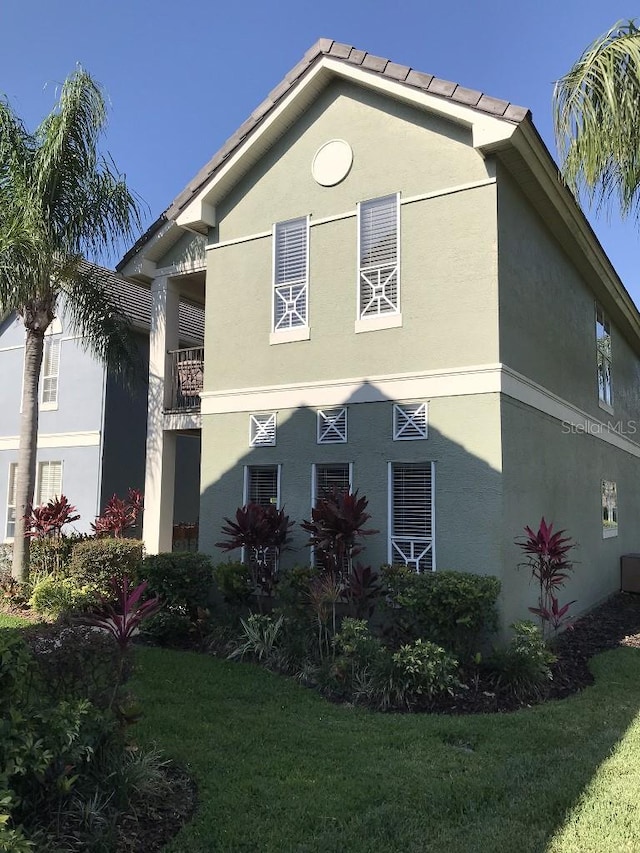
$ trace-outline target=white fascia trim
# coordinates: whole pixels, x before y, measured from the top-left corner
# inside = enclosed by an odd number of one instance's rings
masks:
[[[618,528],[617,527],[613,528],[603,528],[602,533],[602,538],[605,539],[613,538],[618,536]]]
[[[99,446],[101,434],[99,430],[92,431],[46,434],[39,434],[37,440],[37,449],[71,447],[86,447]],[[6,436],[0,438],[0,451],[7,450],[18,450],[19,446],[19,436]]]
[[[272,332],[270,333],[269,342],[270,345],[275,345],[293,342],[310,340],[310,327],[307,325],[279,331]]]
[[[201,415],[261,411],[275,411],[284,409],[337,407],[349,404],[421,399],[426,400],[450,397],[501,393],[559,421],[568,434],[585,434],[603,441],[640,459],[640,445],[626,436],[621,425],[605,423],[505,365],[497,363],[458,368],[447,371],[428,371],[417,373],[362,377],[339,380],[205,392],[201,393]]]
[[[156,277],[173,277],[181,275],[186,275],[207,270],[206,269],[206,260],[203,258],[202,260],[183,263],[178,263],[165,267],[156,269]]]
[[[193,199],[176,220],[178,224],[186,218],[192,218],[199,203],[204,202],[216,206],[215,190],[218,183],[236,168],[245,155],[266,133],[270,132],[275,124],[281,122],[283,130],[290,126],[287,114],[294,103],[309,89],[318,89],[318,78],[328,72],[332,75],[384,93],[393,99],[402,101],[472,129],[476,146],[508,140],[519,126],[508,120],[483,114],[472,108],[423,92],[364,69],[355,67],[324,56],[282,100],[217,171]]]
[[[196,430],[201,429],[201,414],[198,412],[190,413],[164,413],[163,418],[162,429],[165,431],[173,431]]]

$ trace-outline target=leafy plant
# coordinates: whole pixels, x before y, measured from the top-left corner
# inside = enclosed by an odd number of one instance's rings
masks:
[[[369,566],[364,566],[358,563],[344,579],[344,583],[342,595],[349,607],[350,616],[357,618],[371,618],[384,589],[380,581],[380,575]]]
[[[213,572],[209,557],[203,554],[194,552],[182,552],[178,553],[164,553],[145,557],[136,578],[148,581],[149,590],[160,597],[167,605],[186,609],[189,616],[193,621],[197,620],[199,610],[206,608],[213,580]]]
[[[401,643],[418,639],[428,639],[445,647],[462,659],[469,659],[475,655],[488,636],[496,630],[498,617],[496,604],[500,589],[500,581],[496,577],[449,571],[418,574],[405,567],[386,566],[381,569],[387,592],[387,630],[396,641]]]
[[[135,527],[140,513],[143,507],[143,495],[138,489],[129,489],[127,498],[119,498],[115,493],[108,502],[101,516],[97,517],[95,523],[90,524],[96,536],[111,536],[117,538],[123,538],[124,532]]]
[[[317,628],[317,641],[318,653],[321,660],[330,654],[332,646],[332,638],[336,635],[337,619],[337,605],[342,596],[343,588],[339,578],[332,574],[326,574],[312,579],[309,585],[308,599],[314,614]]]
[[[263,506],[252,502],[236,510],[235,521],[225,517],[225,524],[221,531],[228,539],[215,544],[224,551],[230,551],[245,547],[247,553],[254,589],[259,590],[268,595],[272,594],[278,567],[280,554],[287,548],[290,540],[290,531],[294,524],[284,512],[284,509],[278,509],[273,505]]]
[[[73,579],[48,575],[34,585],[29,603],[35,612],[55,619],[64,614],[79,613],[88,609],[97,602],[97,594],[94,587],[85,585],[80,587]]]
[[[60,537],[62,529],[65,525],[80,519],[76,507],[71,505],[64,494],[51,499],[48,503],[32,509],[25,516],[25,535],[35,538],[56,538]]]
[[[140,576],[140,566],[143,556],[143,546],[140,540],[120,538],[109,538],[105,539],[90,539],[76,543],[73,547],[71,559],[68,566],[64,570],[64,574],[75,581],[80,586],[86,585],[94,587],[104,596],[110,591],[112,578],[135,578]]]
[[[229,654],[229,659],[242,658],[248,655],[257,660],[268,662],[273,655],[284,620],[283,615],[275,619],[267,615],[257,614],[250,614],[247,619],[241,619],[243,634],[238,640],[238,646]]]
[[[312,510],[312,519],[303,521],[300,526],[311,535],[308,544],[314,548],[317,562],[322,569],[334,575],[347,575],[353,570],[353,559],[364,549],[360,542],[363,537],[379,532],[364,527],[371,517],[366,511],[368,501],[365,496],[358,497],[358,492],[352,493],[348,490],[334,490],[326,496],[320,499]]]
[[[526,538],[515,542],[525,555],[525,561],[518,567],[528,569],[539,588],[537,607],[529,607],[529,611],[539,617],[543,636],[547,637],[551,632],[555,631],[568,621],[567,612],[575,600],[560,606],[555,592],[564,586],[574,568],[574,564],[569,558],[569,553],[576,545],[572,538],[563,536],[565,530],[553,532],[553,524],[547,524],[543,516],[537,532],[528,526],[525,527]]]
[[[87,536],[75,533],[68,534],[63,533],[52,538],[33,538],[30,545],[29,554],[29,570],[30,577],[40,573],[65,575],[70,562],[73,550],[76,544],[87,540]]]
[[[552,678],[551,666],[557,658],[549,649],[539,627],[529,621],[520,621],[511,625],[514,635],[506,647],[496,651],[488,661],[488,665],[493,674],[497,688],[508,691],[520,700],[540,695],[544,687]]]
[[[13,609],[17,607],[22,607],[26,604],[25,585],[21,583],[14,578],[9,570],[0,570],[0,611],[4,609]]]
[[[232,607],[240,607],[248,602],[252,591],[252,575],[248,566],[238,561],[230,561],[216,564],[213,568],[213,576],[216,584],[226,604]]]

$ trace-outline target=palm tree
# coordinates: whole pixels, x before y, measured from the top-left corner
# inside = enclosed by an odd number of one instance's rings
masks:
[[[28,573],[28,540],[24,536],[24,515],[33,503],[38,421],[38,391],[45,333],[61,307],[88,350],[117,368],[125,369],[133,365],[134,351],[126,318],[100,285],[100,272],[83,258],[95,258],[117,248],[121,239],[129,240],[140,223],[138,204],[111,160],[99,154],[98,143],[106,123],[106,106],[102,90],[86,71],[78,67],[61,86],[57,105],[33,133],[29,133],[4,98],[0,100],[0,317],[15,311],[22,317],[26,332],[22,407],[16,491],[16,519],[13,564],[13,575],[23,581]]]
[[[598,200],[599,206],[616,200],[623,217],[633,211],[640,219],[640,35],[640,30],[633,21],[620,21],[588,47],[567,74],[556,83],[554,94],[554,111],[556,138],[563,165],[562,172],[569,186],[576,194],[585,189],[590,201]]]

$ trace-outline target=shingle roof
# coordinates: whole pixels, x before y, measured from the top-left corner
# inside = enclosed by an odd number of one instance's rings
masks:
[[[531,115],[528,109],[436,77],[330,39],[320,38],[306,53],[297,65],[287,73],[283,79],[225,143],[126,254],[117,266],[120,270],[165,222],[176,218],[180,212],[200,191],[209,179],[299,81],[323,56],[358,67],[434,96],[452,101],[483,113],[518,124]]]

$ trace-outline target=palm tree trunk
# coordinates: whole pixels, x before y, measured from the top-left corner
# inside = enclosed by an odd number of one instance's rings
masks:
[[[16,482],[16,513],[12,568],[12,575],[21,582],[28,580],[29,560],[29,538],[24,535],[25,528],[24,519],[25,513],[33,504],[36,470],[37,437],[39,408],[38,395],[40,372],[43,358],[44,340],[43,332],[27,328],[26,334],[22,402],[17,475]]]

